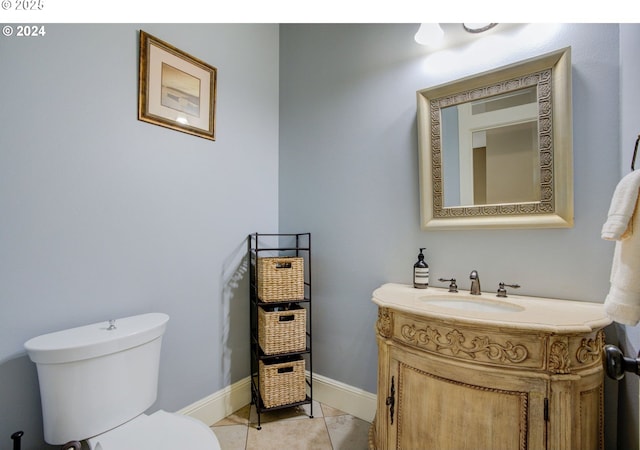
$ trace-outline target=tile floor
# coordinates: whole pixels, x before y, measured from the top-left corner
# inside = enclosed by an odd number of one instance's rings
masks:
[[[309,404],[260,414],[262,430],[257,430],[257,414],[253,405],[247,405],[211,427],[218,438],[222,450],[326,450],[368,450],[368,434],[370,423],[315,401],[313,407],[313,418],[309,418]]]

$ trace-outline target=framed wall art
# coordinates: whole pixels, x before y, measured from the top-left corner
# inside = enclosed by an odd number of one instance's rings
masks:
[[[145,32],[140,29],[138,119],[144,121],[211,140],[215,140],[215,117],[217,69],[206,63]]]

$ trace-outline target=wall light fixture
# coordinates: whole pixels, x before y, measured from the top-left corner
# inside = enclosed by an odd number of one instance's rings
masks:
[[[414,37],[417,43],[426,47],[431,51],[435,51],[456,46],[482,38],[493,33],[497,28],[498,23],[421,23]],[[519,24],[501,24],[500,29],[502,31]]]
[[[487,31],[491,29],[497,25],[497,23],[462,23],[464,30],[470,33],[481,33]]]
[[[422,23],[419,28],[414,38],[417,43],[423,45],[431,47],[437,47],[443,42],[444,38],[444,32],[439,23]]]

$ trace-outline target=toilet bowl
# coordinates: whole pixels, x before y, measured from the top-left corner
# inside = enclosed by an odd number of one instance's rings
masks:
[[[183,415],[160,410],[150,415],[143,414],[112,430],[86,440],[90,450],[174,450],[178,449],[193,450],[220,450],[220,445],[212,430],[200,421]]]
[[[37,367],[41,398],[45,441],[53,445],[63,445],[71,441],[86,441],[91,450],[218,450],[220,446],[214,433],[207,425],[195,419],[182,415],[159,410],[149,415],[143,413],[156,402],[161,344],[169,316],[163,313],[149,313],[79,327],[38,336],[24,343],[28,354]]]

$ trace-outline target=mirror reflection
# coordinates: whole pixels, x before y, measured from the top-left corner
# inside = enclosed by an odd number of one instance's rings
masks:
[[[533,86],[509,93],[447,107],[441,109],[444,207],[509,203],[531,202],[540,201],[540,188],[538,141],[538,106],[537,87]]]

